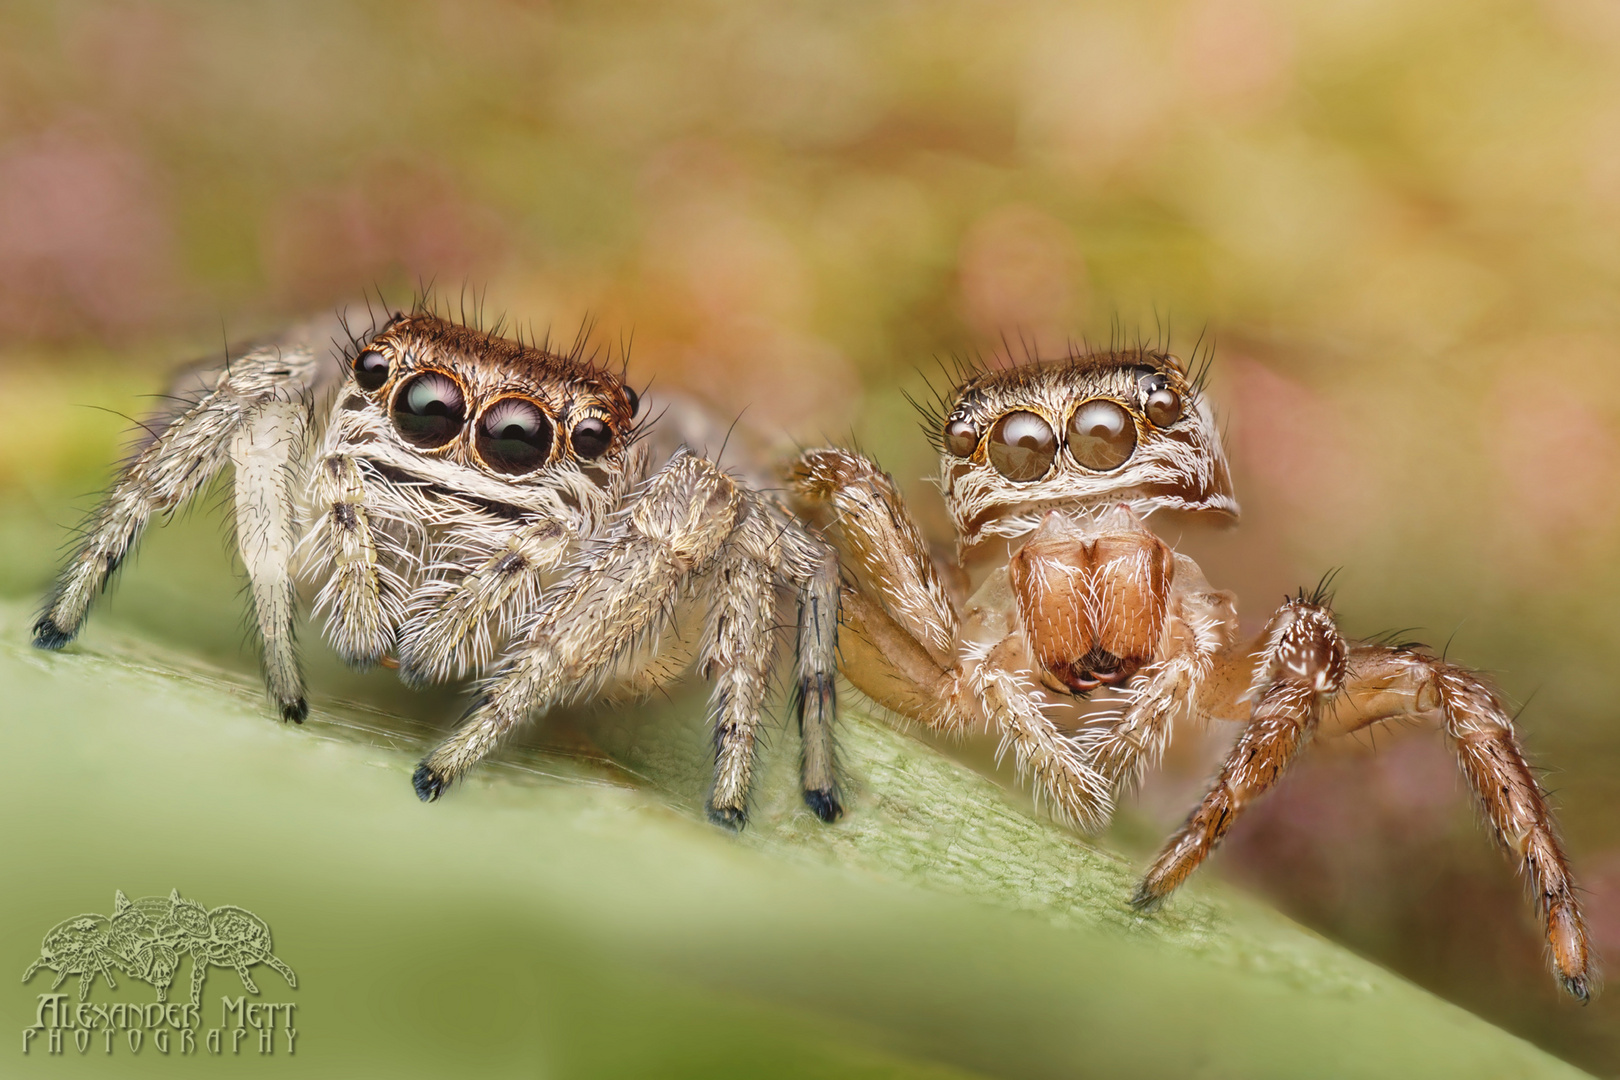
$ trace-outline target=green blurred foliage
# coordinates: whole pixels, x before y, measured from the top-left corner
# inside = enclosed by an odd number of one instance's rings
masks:
[[[1354,634],[1400,627],[1497,677],[1527,708],[1520,721],[1536,761],[1548,768],[1601,948],[1620,956],[1620,729],[1615,725],[1620,471],[1620,16],[1607,0],[1009,2],[758,3],[288,2],[275,5],[15,0],[0,10],[0,362],[18,407],[0,430],[0,590],[20,597],[40,590],[77,496],[103,483],[124,420],[172,362],[374,288],[403,303],[420,281],[568,338],[589,319],[603,343],[633,339],[632,375],[693,390],[777,440],[856,439],[896,474],[937,536],[944,522],[924,480],[932,465],[903,392],[923,393],[935,359],[1164,332],[1185,349],[1203,331],[1219,341],[1212,392],[1224,413],[1245,520],[1236,531],[1176,533],[1217,584],[1238,589],[1254,622],[1284,593],[1341,565],[1339,611]],[[1609,998],[1581,1012],[1555,998],[1519,890],[1479,833],[1439,743],[1415,736],[1375,757],[1319,754],[1247,822],[1211,871],[1238,876],[1313,925],[1496,1021],[1592,1068],[1620,1071],[1620,1013]],[[224,663],[250,663],[207,512],[185,534],[157,538],[106,614]],[[1114,836],[1144,849],[1186,810],[1220,737],[1190,738]],[[324,684],[406,707],[397,686],[322,663]],[[453,711],[448,693],[411,709]]]

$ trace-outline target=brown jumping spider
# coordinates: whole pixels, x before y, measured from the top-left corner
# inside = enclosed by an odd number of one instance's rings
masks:
[[[1233,593],[1213,590],[1193,560],[1175,551],[1146,526],[1147,515],[1164,508],[1237,516],[1226,461],[1211,411],[1178,359],[1141,348],[966,373],[926,423],[942,459],[940,483],[956,533],[956,562],[937,566],[890,477],[860,454],[831,448],[804,453],[789,472],[797,509],[837,544],[846,572],[841,666],[848,679],[875,701],[938,732],[958,734],[971,725],[988,725],[1060,818],[1091,829],[1108,821],[1116,797],[1160,761],[1175,719],[1211,717],[1246,723],[1210,791],[1150,867],[1132,903],[1150,910],[1172,893],[1210,853],[1244,808],[1270,787],[1311,736],[1343,736],[1391,720],[1427,720],[1443,728],[1489,823],[1534,888],[1557,976],[1567,991],[1585,1002],[1590,992],[1587,933],[1543,790],[1526,762],[1500,695],[1477,675],[1413,646],[1344,640],[1322,592],[1286,600],[1256,638],[1240,637]]]
[[[188,372],[101,504],[91,515],[33,630],[37,646],[59,649],[79,631],[89,607],[154,515],[172,513],[228,464],[234,467],[234,529],[249,585],[269,690],[284,718],[301,722],[308,710],[293,634],[298,577],[316,586],[328,638],[344,660],[361,667],[397,658],[401,677],[416,684],[472,672],[484,678],[461,728],[429,754],[412,777],[418,797],[430,802],[530,716],[610,691],[647,691],[678,675],[694,654],[711,680],[716,767],[707,811],[718,822],[739,828],[745,820],[759,717],[770,682],[779,588],[795,590],[799,601],[797,695],[804,799],[824,821],[840,816],[832,742],[838,589],[836,556],[770,499],[683,445],[656,451],[658,427],[633,418],[656,411],[615,375],[575,349],[562,355],[438,317],[421,308],[352,337],[344,326],[309,327]],[[327,343],[335,330],[348,337],[335,363]],[[688,626],[707,607],[701,638]]]

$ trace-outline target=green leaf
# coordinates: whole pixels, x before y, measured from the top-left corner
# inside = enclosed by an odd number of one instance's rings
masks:
[[[207,906],[240,905],[266,920],[299,988],[258,967],[261,1000],[295,1002],[297,1068],[310,1075],[821,1076],[1331,1076],[1524,1077],[1580,1074],[1532,1047],[1203,878],[1152,918],[1127,908],[1136,870],[1124,859],[1023,811],[994,783],[850,706],[845,710],[840,747],[855,788],[847,819],[825,827],[796,801],[792,737],[780,730],[765,753],[763,787],[747,831],[732,837],[701,819],[709,749],[696,699],[599,711],[576,722],[604,752],[517,746],[430,806],[411,797],[410,769],[444,728],[370,706],[317,697],[302,728],[274,721],[255,682],[184,653],[100,624],[61,655],[27,647],[28,606],[0,604],[0,725],[9,761],[4,791],[5,949],[20,976],[49,927],[80,912],[111,910],[116,889],[133,898],[178,891]],[[219,1024],[220,996],[243,993],[229,969],[211,971],[202,1026]],[[32,1022],[44,975],[4,999],[18,1030]],[[137,1057],[120,1048],[118,1070],[170,1074],[175,1064],[148,1046]],[[99,1044],[68,1066],[90,1072],[113,1068]],[[123,981],[113,999],[151,1001],[151,988]]]

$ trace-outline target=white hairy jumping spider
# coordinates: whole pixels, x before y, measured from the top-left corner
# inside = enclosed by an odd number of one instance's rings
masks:
[[[780,590],[798,597],[796,708],[801,730],[803,798],[823,821],[841,815],[833,751],[838,574],[835,554],[767,496],[683,445],[658,452],[652,406],[576,346],[564,355],[440,317],[421,306],[352,336],[342,323],[312,325],[186,372],[100,505],[93,511],[33,630],[37,646],[58,650],[80,630],[90,606],[154,515],[171,514],[229,465],[234,469],[234,523],[271,694],[284,718],[302,722],[308,709],[293,633],[299,580],[315,585],[328,639],[345,660],[360,667],[396,659],[404,680],[418,684],[470,673],[482,677],[478,693],[460,728],[422,760],[412,779],[417,795],[428,802],[490,752],[512,728],[554,706],[618,691],[647,691],[678,675],[694,657],[710,680],[716,765],[707,811],[720,824],[745,823],[760,717],[770,683]]]

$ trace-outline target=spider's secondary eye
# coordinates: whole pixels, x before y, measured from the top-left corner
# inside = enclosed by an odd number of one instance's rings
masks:
[[[958,419],[947,424],[944,431],[944,441],[946,447],[952,455],[961,458],[971,457],[977,447],[979,439],[979,432],[968,420]]]
[[[553,439],[553,426],[545,413],[535,403],[519,398],[499,399],[484,410],[475,433],[475,448],[478,455],[492,470],[507,474],[518,474],[530,472],[545,463],[549,456]]]
[[[393,396],[392,417],[397,431],[406,441],[425,449],[436,449],[448,444],[459,433],[465,422],[465,399],[459,385],[447,375],[437,372],[428,372],[408,379]]]
[[[576,456],[583,460],[592,460],[602,455],[608,448],[612,440],[612,431],[606,422],[596,417],[587,417],[574,426],[571,435],[571,445]]]
[[[1130,458],[1136,446],[1137,438],[1136,427],[1129,413],[1118,403],[1104,399],[1094,399],[1079,405],[1068,424],[1068,445],[1070,453],[1081,466],[1098,471],[1107,471],[1117,468]]]
[[[1146,402],[1145,412],[1149,420],[1157,427],[1167,427],[1179,420],[1183,413],[1182,400],[1175,391],[1166,387],[1158,389],[1151,393]]]
[[[1014,411],[1003,416],[991,431],[988,450],[989,459],[994,468],[1006,478],[1019,482],[1033,481],[1043,476],[1049,471],[1055,456],[1057,444],[1056,436],[1046,421],[1030,411]]]
[[[639,412],[640,406],[640,397],[634,389],[627,386],[624,388],[630,407],[630,414],[633,419]]]
[[[352,371],[356,384],[363,390],[370,392],[381,388],[387,381],[390,371],[390,364],[388,358],[377,350],[366,350],[358,354],[353,362]]]

